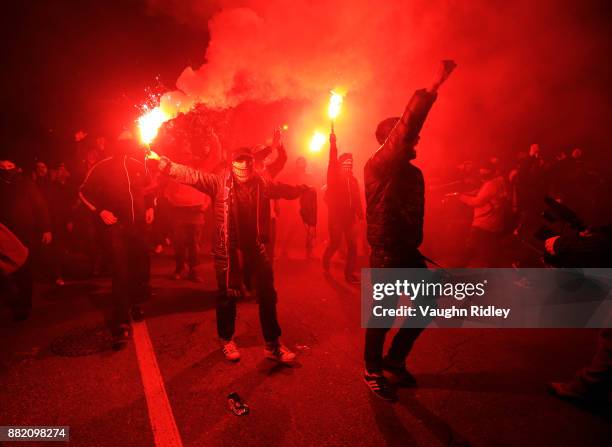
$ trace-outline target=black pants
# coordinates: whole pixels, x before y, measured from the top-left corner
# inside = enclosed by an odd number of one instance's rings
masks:
[[[410,252],[398,253],[391,253],[383,249],[373,248],[370,257],[370,268],[426,268],[426,265],[419,251],[415,250]],[[364,356],[366,370],[371,373],[378,373],[382,372],[383,359],[383,352],[386,335],[390,328],[366,328]],[[416,340],[425,328],[400,328],[393,338],[391,346],[387,354],[389,358],[397,362],[404,362],[411,350]]]
[[[68,249],[68,234],[65,228],[59,225],[52,229],[53,239],[49,245],[41,247],[42,267],[49,276],[43,279],[54,281],[63,277],[63,268],[66,261]]]
[[[259,318],[264,340],[269,343],[275,343],[282,333],[278,322],[276,309],[277,295],[274,285],[272,266],[263,243],[251,249],[241,251],[242,265],[248,265],[251,283],[258,297],[259,309]],[[227,261],[218,257],[216,261],[216,269],[218,288],[216,308],[218,336],[224,340],[231,340],[235,331],[236,309],[236,298],[227,294]]]
[[[150,293],[150,260],[144,225],[125,225],[118,223],[107,228],[112,254],[112,292],[113,304],[112,325],[116,326],[129,323],[129,312],[131,307],[146,300]]]
[[[163,197],[158,197],[158,202],[155,211],[155,218],[152,225],[151,238],[152,245],[156,246],[165,244],[167,238],[171,237],[172,229],[172,220],[175,215],[174,208],[168,203],[168,199],[162,196]]]
[[[84,240],[83,243],[85,250],[91,261],[92,271],[96,274],[103,272],[108,272],[108,267],[112,260],[112,256],[110,246],[110,233],[105,225],[99,217],[93,213],[87,213],[80,222],[82,236]]]
[[[173,242],[175,254],[175,268],[176,272],[180,272],[184,269],[186,261],[190,271],[194,269],[199,263],[199,243],[202,225],[198,223],[186,222],[176,222],[174,225],[173,238]]]
[[[271,262],[273,262],[275,257],[275,251],[277,232],[277,217],[271,217],[269,223],[269,239],[265,246],[267,255]]]
[[[356,268],[357,252],[357,231],[355,222],[345,223],[335,222],[332,220],[329,225],[329,243],[323,255],[323,260],[324,264],[328,265],[334,255],[340,247],[343,237],[346,241],[347,249],[345,269],[344,271],[345,276],[353,274]]]

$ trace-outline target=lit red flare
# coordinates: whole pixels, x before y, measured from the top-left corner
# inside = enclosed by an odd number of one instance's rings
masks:
[[[339,114],[342,106],[343,100],[343,96],[335,91],[331,91],[331,94],[329,102],[328,111],[328,115],[331,120],[335,120]]]
[[[315,152],[320,152],[323,147],[325,144],[327,139],[325,134],[319,131],[315,131],[312,136],[310,142],[309,147],[310,151]]]
[[[158,106],[150,110],[146,111],[143,115],[139,117],[137,121],[139,133],[139,137],[142,143],[146,145],[150,145],[157,135],[160,127],[165,122],[172,118]]]

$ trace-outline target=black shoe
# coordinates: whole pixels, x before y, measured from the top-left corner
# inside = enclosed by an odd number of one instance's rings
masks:
[[[136,305],[135,305],[133,306],[132,306],[130,311],[131,315],[133,321],[138,322],[140,322],[144,320],[144,313],[140,306]]]
[[[391,386],[388,380],[381,374],[376,374],[378,373],[371,374],[366,371],[364,375],[364,380],[366,384],[375,395],[380,398],[386,401],[391,402],[397,402],[397,395],[395,391]]]
[[[130,338],[130,326],[126,324],[121,324],[117,329],[113,335],[112,340],[112,347],[114,351],[119,351],[125,348]]]
[[[417,382],[415,378],[407,369],[404,362],[398,362],[389,358],[388,356],[383,359],[383,369],[388,372],[392,374],[396,380],[396,385],[400,387],[417,387]]]

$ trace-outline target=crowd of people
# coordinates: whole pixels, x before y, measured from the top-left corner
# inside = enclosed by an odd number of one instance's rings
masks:
[[[426,268],[428,259],[419,252],[424,236],[426,182],[420,169],[412,163],[423,126],[440,88],[455,68],[453,61],[444,61],[431,86],[415,93],[401,117],[382,120],[375,132],[380,147],[366,162],[362,186],[353,171],[353,154],[338,154],[336,134],[332,133],[324,188],[314,187],[313,175],[308,172],[306,158],[298,158],[290,176],[291,184],[276,180],[289,159],[278,130],[268,145],[237,148],[209,169],[191,167],[188,160],[173,160],[150,151],[145,154],[128,132],[108,145],[106,138],[91,139],[81,132],[75,138],[80,142],[72,160],[49,165],[39,158],[29,170],[15,163],[14,153],[0,157],[0,222],[4,241],[16,236],[10,253],[2,253],[7,262],[18,258],[20,247],[28,253],[21,265],[4,269],[2,287],[8,290],[16,320],[26,319],[32,308],[32,284],[35,277],[62,287],[67,277],[90,277],[112,272],[113,348],[123,349],[131,336],[131,322],[144,319],[141,303],[151,295],[150,254],[162,252],[171,240],[176,267],[168,274],[175,280],[203,281],[199,267],[202,246],[210,246],[216,280],[217,331],[224,356],[233,363],[241,358],[234,336],[237,298],[251,292],[257,300],[266,357],[290,364],[296,355],[280,341],[281,329],[276,307],[277,293],[274,283],[274,258],[287,255],[298,237],[306,258],[314,257],[319,192],[328,210],[328,237],[321,261],[324,274],[330,274],[332,257],[344,249],[344,278],[348,283],[358,284],[359,221],[366,220],[371,268]],[[471,267],[533,266],[543,254],[554,255],[568,245],[563,234],[544,234],[539,250],[529,238],[542,224],[543,197],[549,196],[559,203],[576,204],[585,217],[592,217],[589,201],[596,201],[595,192],[585,193],[585,187],[601,187],[601,180],[585,165],[580,148],[547,160],[536,143],[525,153],[518,154],[516,162],[505,168],[497,157],[479,163],[465,162],[459,167],[460,179],[450,183],[451,192],[444,192],[444,203],[462,206],[469,219],[469,235],[459,265]],[[365,338],[365,382],[376,395],[388,401],[397,397],[383,372],[394,374],[402,386],[414,386],[416,382],[406,367],[406,360],[422,329],[404,327],[397,332],[386,355],[382,353],[388,328],[367,328]],[[507,258],[501,257],[509,238],[522,247]],[[365,191],[365,212],[360,188]]]
[[[528,151],[519,151],[514,158],[504,163],[495,155],[476,162],[469,160],[460,163],[449,177],[449,181],[430,188],[431,196],[438,200],[431,214],[443,217],[436,229],[454,236],[465,235],[465,242],[456,246],[442,237],[437,246],[430,247],[432,252],[451,266],[462,267],[543,267],[545,253],[543,242],[547,234],[562,231],[562,222],[554,222],[554,217],[546,213],[546,198],[566,206],[585,225],[600,225],[610,219],[609,210],[601,206],[601,196],[607,191],[609,182],[603,171],[585,160],[583,150],[575,147],[569,154],[564,149],[555,154],[544,154],[539,144],[535,143],[530,146]]]

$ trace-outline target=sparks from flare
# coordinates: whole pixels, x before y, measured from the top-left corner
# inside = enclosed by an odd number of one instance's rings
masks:
[[[162,124],[171,118],[171,117],[164,112],[159,106],[147,111],[141,116],[139,117],[137,121],[140,139],[142,143],[148,146],[155,139]]]

